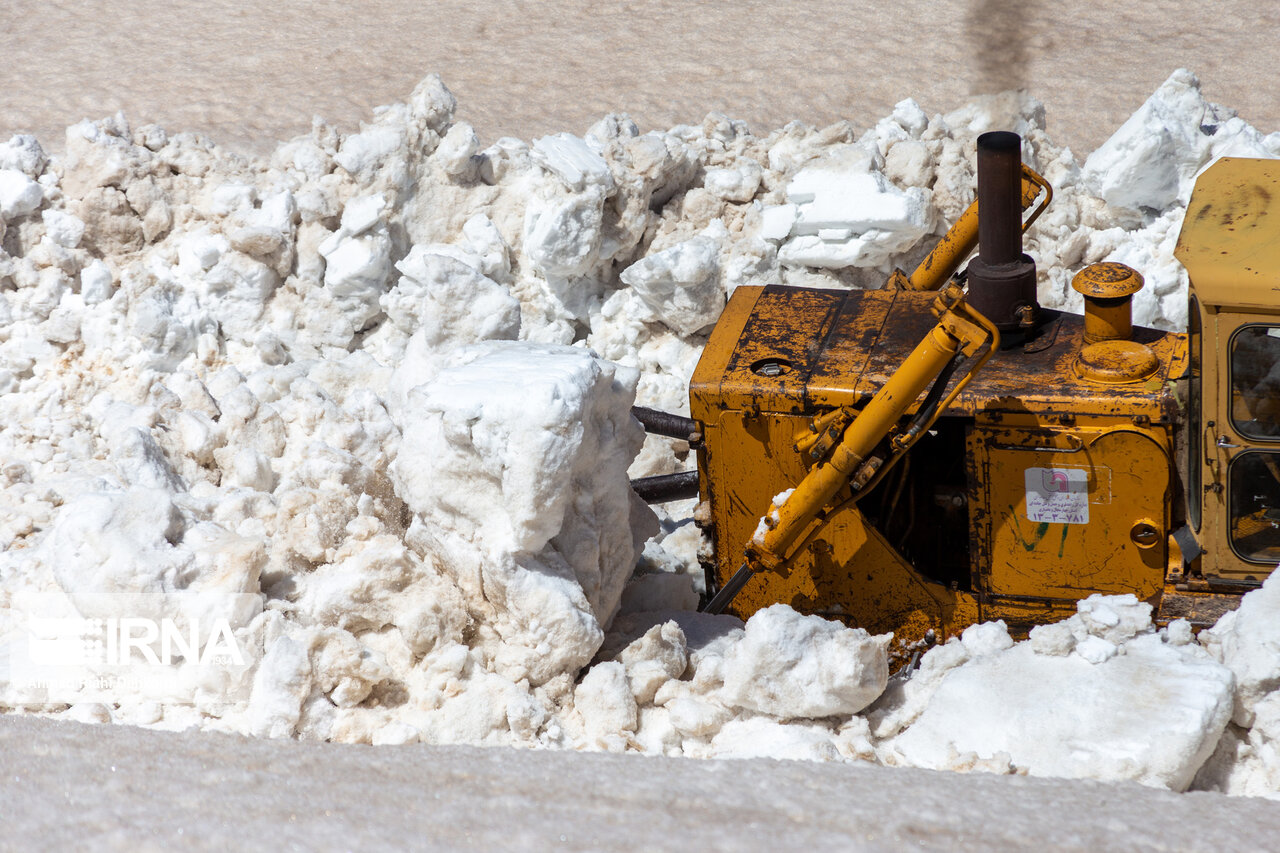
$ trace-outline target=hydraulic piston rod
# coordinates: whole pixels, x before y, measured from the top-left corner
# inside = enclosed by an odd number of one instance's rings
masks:
[[[941,319],[845,429],[842,438],[827,458],[814,465],[798,485],[769,508],[746,550],[746,561],[706,606],[706,612],[721,612],[752,576],[760,570],[782,571],[799,541],[846,484],[852,482],[856,492],[873,478],[879,469],[892,464],[950,403],[999,345],[999,333],[989,321],[965,305],[961,292],[954,285],[946,287],[934,306]],[[959,352],[972,357],[986,344],[987,350],[970,368],[943,403],[934,407],[926,422],[896,436],[890,443],[892,450],[887,463],[871,454],[896,427],[913,403],[935,381],[946,381],[951,363]]]

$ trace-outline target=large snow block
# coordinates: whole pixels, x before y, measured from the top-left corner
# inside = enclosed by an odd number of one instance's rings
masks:
[[[911,248],[934,227],[935,211],[928,191],[915,186],[905,191],[897,188],[880,172],[872,170],[868,156],[858,148],[840,153],[800,171],[787,187],[787,200],[795,206],[796,216],[779,251],[779,260],[785,265],[831,268],[879,266]]]
[[[947,673],[915,722],[888,744],[903,764],[934,769],[964,769],[998,757],[1031,775],[1135,782],[1184,791],[1214,748],[1230,717],[1233,680],[1230,672],[1196,646],[1166,644],[1158,634],[1145,634],[1123,644],[1119,653],[1092,663],[1078,652],[1089,650],[1083,641],[1072,654],[1036,652],[1037,642],[1024,642],[1002,651],[975,658]],[[1107,643],[1098,636],[1087,639]]]
[[[630,414],[636,375],[578,348],[493,340],[454,351],[433,379],[411,390],[399,421],[405,439],[392,469],[398,493],[415,513],[424,548],[461,587],[472,615],[492,626],[498,638],[487,650],[498,670],[513,679],[541,683],[558,674],[576,672],[595,655],[651,529],[652,515],[632,494],[626,469],[643,442],[643,431]]]
[[[718,240],[708,235],[701,235],[638,260],[620,274],[621,281],[633,289],[665,325],[682,335],[691,335],[715,322],[724,306],[724,295],[719,283]]]
[[[1253,725],[1256,705],[1280,689],[1280,572],[1273,572],[1261,588],[1247,594],[1242,600],[1239,608],[1224,615],[1213,628],[1201,634],[1201,640],[1215,657],[1232,671],[1237,681],[1233,717],[1236,724],[1246,727]]]

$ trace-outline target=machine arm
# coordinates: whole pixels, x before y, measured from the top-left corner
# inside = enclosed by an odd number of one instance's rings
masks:
[[[976,199],[967,209],[908,278],[897,272],[890,281],[905,289],[930,291],[939,289],[955,272],[963,261],[973,252],[979,241],[979,206]],[[1021,225],[1023,233],[1035,221],[1052,199],[1052,188],[1042,176],[1023,164],[1021,168],[1021,205],[1023,210],[1027,210],[1044,191],[1044,199]]]
[[[938,296],[933,309],[939,321],[849,425],[826,459],[817,462],[794,489],[776,498],[746,549],[746,561],[706,606],[706,612],[721,613],[754,574],[762,570],[782,571],[801,539],[846,484],[852,484],[854,501],[916,442],[999,347],[999,333],[992,323],[967,305],[960,287],[949,283]],[[975,356],[982,351],[944,401],[941,396],[959,358]],[[933,387],[912,422],[903,429],[897,428],[901,418],[931,383]],[[873,455],[876,448],[890,434],[888,457]]]

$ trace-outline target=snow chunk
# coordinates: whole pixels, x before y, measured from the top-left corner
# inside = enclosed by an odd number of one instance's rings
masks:
[[[601,663],[590,669],[574,692],[574,705],[583,718],[585,733],[590,744],[602,748],[607,748],[612,745],[619,749],[623,744],[618,741],[624,732],[632,733],[636,731],[638,718],[637,704],[628,685],[626,673],[622,664],[615,662]]]
[[[12,220],[31,213],[38,209],[43,201],[43,190],[41,186],[22,172],[15,169],[0,169],[0,215],[6,220]]]
[[[280,636],[269,646],[255,674],[252,693],[246,715],[247,727],[255,736],[275,738],[290,737],[295,733],[302,711],[302,705],[312,687],[312,669],[305,646],[287,636]]]
[[[1152,605],[1138,600],[1133,594],[1107,596],[1100,594],[1094,594],[1076,604],[1080,627],[1090,635],[1113,644],[1120,644],[1151,630]],[[1068,624],[1076,625],[1072,619]]]
[[[785,240],[790,234],[799,214],[799,206],[794,204],[785,204],[767,206],[762,209],[760,235],[762,239],[776,243]]]
[[[642,705],[652,702],[658,690],[667,682],[682,675],[688,664],[685,634],[674,620],[659,625],[655,625],[641,637],[624,648],[617,658],[626,668],[626,674],[636,701]]]
[[[473,170],[475,163],[474,159],[480,147],[478,138],[470,124],[465,122],[459,122],[450,128],[437,148],[435,154],[441,161],[446,173],[456,177],[467,175]]]
[[[789,231],[790,238],[779,250],[779,259],[784,265],[838,268],[849,266],[875,267],[908,250],[933,228],[935,212],[927,190],[916,187],[903,191],[892,185],[882,173],[872,170],[871,158],[859,147],[851,146],[846,150],[801,170],[786,188],[788,201],[797,206],[796,218]],[[771,233],[776,233],[781,223],[775,220],[768,223]]]
[[[1253,706],[1253,723],[1247,731],[1231,725],[1223,736],[1216,751],[1197,776],[1193,786],[1193,790],[1211,790],[1237,796],[1254,796],[1280,799],[1280,692],[1274,692],[1267,695]]]
[[[1044,655],[1033,643],[1025,643],[963,663],[946,674],[918,719],[888,744],[887,760],[934,769],[962,769],[976,760],[991,760],[1003,754],[1012,765],[1033,775],[1132,781],[1183,791],[1212,751],[1229,718],[1232,674],[1195,647],[1164,644],[1158,635],[1146,634],[1123,645],[1123,654],[1099,655],[1095,663],[1081,655]],[[1087,641],[1113,645],[1091,635]]]
[[[743,638],[725,654],[722,699],[728,705],[769,714],[784,719],[821,717],[856,714],[876,699],[884,690],[888,679],[887,647],[892,635],[873,636],[859,628],[849,628],[816,616],[803,616],[787,605],[777,604],[759,611],[748,620]]]
[[[704,181],[704,187],[719,199],[736,203],[743,203],[751,200],[759,190],[762,178],[762,169],[756,161],[748,160],[735,168],[713,168],[706,171]]]
[[[75,248],[79,243],[84,233],[85,223],[78,218],[62,211],[52,210],[45,210],[42,214],[47,236],[56,244],[65,248]]]
[[[1201,633],[1200,638],[1213,655],[1232,671],[1237,681],[1233,718],[1237,725],[1252,726],[1256,705],[1269,695],[1280,689],[1280,572],[1273,572],[1259,589],[1246,594],[1237,609],[1223,615],[1214,627]]]
[[[524,251],[534,270],[553,277],[568,277],[586,274],[596,261],[601,242],[603,193],[593,187],[591,191],[547,199],[535,199],[527,206],[524,224]]]
[[[717,239],[708,235],[701,235],[644,258],[622,271],[621,280],[632,287],[665,324],[682,335],[694,334],[717,319],[725,303],[723,294],[717,285],[719,269]]]
[[[363,237],[347,238],[328,245],[321,252],[326,261],[324,284],[337,296],[355,297],[362,303],[376,305],[374,299],[381,291],[390,268],[390,240],[383,235],[370,235]]]
[[[197,273],[209,270],[230,250],[230,244],[223,235],[200,231],[185,236],[179,245],[178,250],[180,267],[185,271]]]
[[[348,202],[343,212],[340,228],[319,245],[318,252],[325,259],[324,284],[350,314],[353,328],[358,331],[381,312],[378,298],[383,292],[391,266],[392,242],[383,221],[387,200],[380,193]]]
[[[614,189],[614,182],[606,161],[581,138],[567,133],[561,133],[550,136],[544,136],[534,141],[530,154],[532,159],[558,176],[571,190],[581,190],[590,185],[600,186],[607,191]]]
[[[110,269],[103,261],[95,259],[81,271],[81,294],[87,306],[101,303],[110,297],[112,293],[113,277]]]
[[[38,178],[47,164],[48,159],[42,147],[35,136],[27,134],[13,135],[7,142],[0,144],[0,169],[19,171],[33,179]]]
[[[407,257],[397,263],[396,267],[403,275],[396,287],[380,298],[380,304],[392,323],[405,332],[421,336],[423,343],[432,349],[443,350],[448,346],[493,339],[515,339],[520,329],[520,304],[509,291],[464,261],[443,253],[448,247],[414,246]]]
[[[652,514],[635,499],[625,470],[643,441],[643,431],[630,415],[635,376],[581,349],[493,340],[454,351],[436,377],[413,390],[398,421],[407,440],[391,468],[398,493],[423,523],[424,546],[461,587],[472,611],[492,622],[500,640],[493,650],[500,670],[538,684],[559,673],[575,672],[595,654],[652,525]]]

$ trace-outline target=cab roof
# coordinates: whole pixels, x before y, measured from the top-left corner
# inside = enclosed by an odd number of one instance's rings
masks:
[[[1277,309],[1280,305],[1280,160],[1222,158],[1202,173],[1197,179],[1174,253],[1188,271],[1193,291],[1202,303],[1217,306]]]

